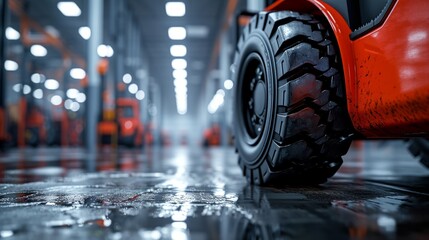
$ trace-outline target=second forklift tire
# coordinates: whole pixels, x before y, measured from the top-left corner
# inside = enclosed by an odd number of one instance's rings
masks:
[[[235,143],[239,156],[239,164],[248,181],[253,184],[258,184],[323,183],[337,171],[342,163],[342,156],[348,151],[353,130],[347,112],[343,77],[341,70],[341,61],[335,42],[326,24],[311,15],[287,11],[256,14],[244,29],[237,46],[233,68],[235,84],[234,125]]]

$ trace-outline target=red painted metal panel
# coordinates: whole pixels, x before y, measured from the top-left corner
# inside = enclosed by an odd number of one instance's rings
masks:
[[[355,128],[368,137],[396,137],[425,132],[429,134],[429,67],[428,63],[429,49],[429,2],[425,0],[407,1],[401,0],[396,3],[383,25],[353,42],[357,79],[355,92],[347,93],[355,96],[352,106],[349,110]]]
[[[425,0],[408,1],[402,0],[397,1],[383,24],[367,34],[352,42],[349,37],[351,31],[343,18],[337,11],[327,4],[318,0],[306,0],[298,1],[285,0],[276,2],[267,8],[268,11],[289,10],[317,14],[323,14],[329,22],[336,37],[342,60],[347,97],[348,110],[355,129],[367,137],[378,138],[401,137],[418,134],[429,134],[429,68],[427,61],[429,53],[429,2]]]

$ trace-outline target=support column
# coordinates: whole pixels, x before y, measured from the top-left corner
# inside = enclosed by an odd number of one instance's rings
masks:
[[[0,0],[0,10],[1,14],[0,27],[0,60],[1,64],[0,65],[0,151],[2,151],[7,140],[6,138],[7,134],[6,127],[6,94],[5,90],[6,82],[6,76],[5,72],[4,63],[6,59],[5,44],[6,39],[5,34],[7,15],[7,0]]]
[[[100,93],[100,77],[97,71],[97,66],[100,59],[97,54],[97,47],[101,44],[103,33],[103,0],[92,0],[88,2],[89,6],[89,26],[91,30],[91,38],[89,39],[88,56],[88,72],[89,77],[87,107],[86,125],[87,131],[86,130],[87,136],[86,146],[90,156],[90,161],[95,160],[95,156],[97,148],[97,129],[98,117],[101,110],[99,107],[101,99],[99,99]]]

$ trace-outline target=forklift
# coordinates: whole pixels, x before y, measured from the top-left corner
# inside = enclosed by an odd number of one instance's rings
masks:
[[[342,163],[342,156],[346,154],[352,141],[356,139],[377,139],[410,138],[414,154],[427,159],[429,128],[429,68],[426,63],[429,50],[429,2],[422,0],[411,1],[394,0],[279,0],[270,2],[265,11],[255,14],[243,28],[237,44],[234,62],[232,69],[235,83],[234,114],[235,145],[239,156],[238,161],[244,175],[250,183],[262,185],[268,184],[301,183],[321,184],[336,173]]]

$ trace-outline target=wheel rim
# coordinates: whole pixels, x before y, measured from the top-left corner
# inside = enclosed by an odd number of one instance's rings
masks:
[[[263,133],[266,119],[267,105],[267,87],[266,76],[263,63],[261,57],[256,53],[251,53],[246,59],[243,68],[244,75],[243,73],[242,104],[242,110],[244,123],[247,135],[249,136],[249,144],[254,145],[259,142]]]

